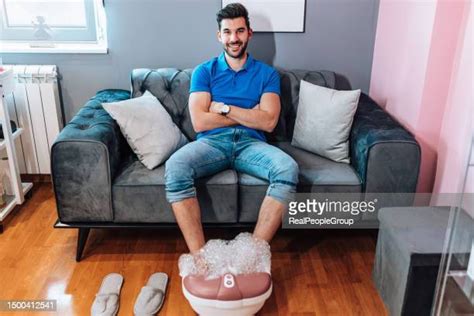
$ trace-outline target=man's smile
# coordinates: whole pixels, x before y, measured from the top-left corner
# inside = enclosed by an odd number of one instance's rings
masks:
[[[228,45],[231,49],[236,50],[240,49],[240,48],[242,44],[243,43],[236,43],[234,44],[230,44]]]

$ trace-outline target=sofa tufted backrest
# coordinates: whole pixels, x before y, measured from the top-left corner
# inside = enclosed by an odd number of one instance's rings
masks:
[[[194,140],[196,135],[192,126],[188,105],[189,89],[192,69],[181,70],[174,68],[146,69],[142,68],[132,70],[131,79],[132,97],[140,97],[147,89],[156,96],[170,114],[173,120],[190,140]],[[328,71],[287,70],[281,69],[277,69],[280,75],[281,81],[281,112],[278,124],[273,132],[267,135],[268,141],[290,141],[292,138],[299,98],[299,91],[300,81],[304,80],[321,86],[336,89],[336,76],[334,72]]]

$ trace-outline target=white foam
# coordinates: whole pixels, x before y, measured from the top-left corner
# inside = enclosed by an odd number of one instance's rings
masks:
[[[262,272],[270,273],[271,269],[271,257],[270,246],[266,241],[254,238],[251,233],[241,233],[234,239],[229,241],[220,239],[209,240],[197,255],[185,254],[181,255],[179,259],[179,264],[180,276],[184,277],[188,275],[201,275],[206,274],[208,279],[216,278],[230,272],[235,275]],[[203,269],[204,264],[198,264],[204,262],[208,269]]]

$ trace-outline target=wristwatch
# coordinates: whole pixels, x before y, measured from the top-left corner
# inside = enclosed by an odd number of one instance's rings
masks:
[[[227,115],[230,111],[230,106],[225,104],[224,103],[221,107],[221,109],[220,114],[223,115]]]

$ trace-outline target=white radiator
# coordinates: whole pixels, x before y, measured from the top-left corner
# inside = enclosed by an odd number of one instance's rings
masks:
[[[7,96],[6,99],[11,120],[15,121],[17,126],[23,128],[23,132],[20,136],[20,140],[15,141],[19,167],[21,174],[50,174],[50,150],[53,143],[63,126],[63,121],[59,95],[57,72],[56,66],[52,65],[4,65],[5,68],[13,68],[16,80],[16,87],[14,93]]]

